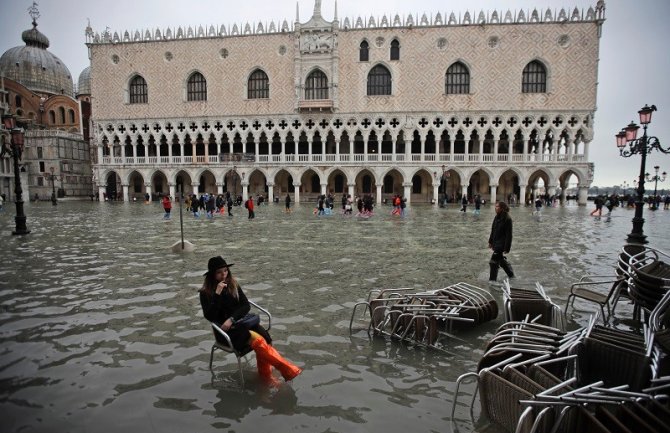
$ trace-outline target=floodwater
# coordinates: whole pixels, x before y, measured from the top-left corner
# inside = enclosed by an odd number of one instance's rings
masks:
[[[391,217],[389,207],[380,207],[370,220],[341,216],[315,217],[309,204],[297,205],[292,214],[284,214],[282,205],[258,206],[256,220],[247,221],[245,208],[235,208],[233,217],[217,216],[212,220],[184,213],[185,236],[196,248],[194,253],[171,253],[170,246],[180,239],[178,208],[170,221],[164,221],[160,204],[76,202],[61,201],[55,208],[48,202],[26,203],[29,236],[13,237],[14,210],[11,202],[0,215],[0,416],[3,432],[289,432],[452,432],[450,414],[456,377],[474,369],[486,342],[502,321],[503,317],[468,331],[460,331],[448,345],[453,355],[368,335],[360,330],[349,336],[349,319],[355,302],[365,299],[369,290],[384,287],[438,288],[461,281],[488,288],[487,240],[494,209],[485,205],[480,217],[460,213],[456,204],[445,209],[427,206],[412,206],[406,218]],[[590,207],[576,207],[573,202],[567,207],[543,208],[541,217],[531,216],[531,208],[513,208],[514,242],[509,259],[519,277],[516,284],[540,282],[559,305],[564,305],[570,283],[585,274],[612,274],[617,254],[631,228],[633,210],[615,209],[611,217],[589,217]],[[253,355],[245,366],[246,387],[240,388],[233,357],[216,352],[214,373],[208,367],[212,334],[201,313],[197,294],[209,256],[224,255],[248,297],[269,308],[273,314],[272,333],[278,350],[305,370],[301,376],[275,390],[266,390],[257,379]],[[645,211],[645,231],[653,247],[670,251],[669,211]],[[473,426],[466,403],[474,387],[466,385],[455,417],[459,432],[482,428],[481,419]],[[586,324],[589,312],[570,313],[569,327]],[[499,288],[490,287],[495,297],[500,300]]]

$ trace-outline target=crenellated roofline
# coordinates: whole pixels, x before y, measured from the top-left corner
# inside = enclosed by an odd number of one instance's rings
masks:
[[[439,11],[435,15],[423,13],[419,19],[419,14],[395,15],[390,19],[387,15],[379,16],[345,18],[339,22],[336,14],[332,27],[341,31],[371,29],[428,27],[478,26],[491,25],[593,22],[600,24],[605,21],[605,4],[603,0],[599,0],[596,6],[585,10],[576,7],[570,12],[569,8],[538,10],[537,8],[530,10],[485,11],[443,14]],[[133,31],[113,32],[108,28],[101,32],[94,32],[90,25],[85,30],[86,44],[129,43],[164,40],[175,40],[245,36],[288,33],[294,32],[303,27],[298,21],[290,23],[285,19],[280,21],[232,24],[227,25],[192,26],[150,30],[146,29]],[[323,20],[320,15],[316,18]]]

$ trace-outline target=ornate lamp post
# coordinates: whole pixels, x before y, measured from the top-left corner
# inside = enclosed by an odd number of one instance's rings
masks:
[[[10,146],[3,145],[1,153],[10,153],[13,159],[16,201],[15,202],[16,206],[15,229],[12,233],[14,235],[24,235],[30,233],[26,225],[26,218],[23,207],[22,192],[19,163],[22,156],[24,141],[24,129],[17,127],[16,118],[12,115],[7,115],[2,117],[2,121],[5,129],[9,132],[10,138]]]
[[[651,200],[650,206],[651,210],[658,210],[657,201],[657,186],[659,181],[663,183],[666,179],[667,173],[664,171],[660,177],[658,173],[660,168],[659,166],[654,166],[655,172],[655,176],[650,176],[648,172],[645,175],[647,182],[655,182],[654,192],[653,197]]]
[[[51,180],[52,186],[52,194],[51,199],[52,205],[56,206],[57,204],[57,198],[55,188],[55,180],[62,180],[62,178],[56,175],[54,175],[54,167],[50,167],[50,169],[51,173],[45,173],[45,177],[46,177]]]
[[[637,133],[639,126],[632,122],[626,127],[621,130],[616,136],[616,142],[620,151],[620,155],[624,157],[630,157],[635,154],[641,154],[641,162],[639,175],[637,185],[637,197],[635,213],[633,220],[633,228],[627,239],[627,243],[642,244],[647,243],[646,237],[643,233],[643,209],[644,205],[643,200],[644,190],[646,157],[653,149],[666,153],[670,153],[670,148],[666,149],[662,147],[660,141],[655,137],[647,137],[647,126],[651,121],[652,113],[657,110],[655,105],[649,106],[645,105],[642,109],[638,111],[640,122],[643,126],[643,136],[637,140]]]

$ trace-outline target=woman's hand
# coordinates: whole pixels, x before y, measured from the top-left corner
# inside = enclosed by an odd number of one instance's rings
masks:
[[[232,327],[233,323],[233,322],[231,318],[228,318],[221,326],[221,328],[225,331],[227,331]]]
[[[220,295],[222,292],[227,286],[228,285],[224,282],[222,281],[220,282],[219,282],[216,288],[216,291],[215,291],[217,295]]]

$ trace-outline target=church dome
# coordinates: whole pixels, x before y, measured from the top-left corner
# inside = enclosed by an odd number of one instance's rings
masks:
[[[83,70],[79,76],[78,80],[77,91],[77,96],[82,95],[91,95],[90,77],[91,71],[91,67],[89,66]]]
[[[26,45],[10,48],[0,58],[0,74],[21,84],[34,92],[52,94],[64,94],[73,97],[73,81],[69,70],[58,57],[48,51],[49,41],[47,37],[37,30],[37,23],[33,20],[33,28],[22,32],[22,38]]]

